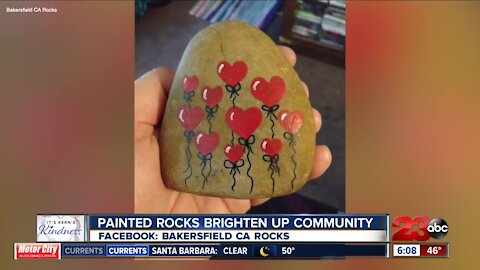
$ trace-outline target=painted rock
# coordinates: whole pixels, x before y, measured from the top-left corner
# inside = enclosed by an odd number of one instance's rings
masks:
[[[264,33],[244,23],[236,21],[228,21],[213,25],[199,32],[189,43],[180,62],[168,99],[159,134],[161,170],[163,180],[168,187],[180,191],[210,196],[251,199],[285,195],[296,191],[304,185],[311,171],[315,147],[315,133],[311,106],[298,76],[277,47]]]

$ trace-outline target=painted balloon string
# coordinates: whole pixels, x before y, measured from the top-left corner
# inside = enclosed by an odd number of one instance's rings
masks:
[[[209,133],[211,133],[212,125],[211,121],[214,117],[214,115],[218,110],[218,105],[216,105],[212,108],[210,108],[207,106],[205,107],[206,117],[209,127]]]
[[[241,168],[244,164],[244,160],[242,159],[241,159],[234,163],[229,160],[225,160],[224,163],[224,167],[231,170],[230,171],[229,174],[231,175],[233,180],[233,184],[231,188],[233,192],[236,184],[236,179],[235,177],[237,173],[240,173],[240,166]]]
[[[235,106],[235,101],[237,96],[239,96],[239,92],[241,89],[241,85],[242,84],[238,83],[234,86],[228,85],[229,84],[225,85],[225,89],[230,93],[230,99],[232,100],[232,104],[234,108]]]
[[[247,153],[247,161],[249,165],[246,173],[249,178],[250,178],[251,182],[250,194],[252,193],[253,189],[254,182],[253,178],[250,174],[250,171],[252,166],[250,158],[250,154],[252,154],[253,153],[252,146],[255,142],[255,137],[252,133],[247,139],[245,139],[241,137],[238,138],[238,143],[243,146]]]
[[[195,92],[184,92],[184,95],[183,96],[185,101],[188,105],[190,108],[191,104],[191,103],[195,94]]]
[[[275,124],[274,119],[277,119],[277,117],[275,114],[275,112],[279,109],[279,105],[275,105],[271,107],[270,107],[266,105],[262,105],[262,107],[261,107],[263,111],[267,112],[267,113],[266,117],[270,119],[272,125],[271,126],[271,130],[272,134],[271,137],[273,140],[274,136],[274,126]]]
[[[206,183],[208,182],[208,178],[210,175],[212,170],[211,163],[212,158],[213,158],[211,153],[210,153],[205,156],[201,153],[199,152],[197,156],[200,160],[200,166],[202,166],[201,173],[204,178],[202,189],[204,188]],[[208,173],[204,172],[207,167],[208,165]]]
[[[277,173],[279,177],[280,173],[280,169],[278,165],[279,155],[277,154],[273,156],[273,157],[269,155],[263,155],[263,160],[269,163],[268,170],[271,171],[270,177],[272,181],[272,194],[274,194],[275,190],[275,180],[273,176],[275,172],[276,173]]]
[[[192,175],[192,171],[191,160],[192,156],[191,152],[190,147],[191,142],[194,136],[194,132],[192,131],[184,131],[184,136],[187,142],[187,146],[185,149],[185,154],[187,161],[187,166],[183,173],[187,173],[187,175],[184,179],[185,186],[188,186],[187,181]]]
[[[242,84],[238,83],[234,86],[233,86],[226,84],[225,87],[226,91],[230,93],[230,98],[232,101],[232,106],[236,108],[235,103],[236,97],[239,96],[239,92],[241,89],[241,85]],[[231,135],[231,145],[233,145],[235,144],[235,140],[234,133],[232,130]]]
[[[293,177],[291,181],[291,186],[293,190],[294,187],[294,181],[296,180],[297,174],[296,176],[296,171],[297,163],[295,158],[296,154],[296,148],[295,150],[296,143],[296,139],[297,141],[296,135],[289,132],[285,132],[284,134],[284,138],[289,141],[289,145],[292,149],[293,153],[291,157],[291,159],[294,165],[293,170]]]

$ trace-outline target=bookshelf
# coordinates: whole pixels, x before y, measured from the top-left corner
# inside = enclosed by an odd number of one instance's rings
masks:
[[[290,46],[297,52],[322,61],[341,67],[345,68],[345,1],[335,0],[291,0],[284,3],[284,21],[280,38],[280,43]]]

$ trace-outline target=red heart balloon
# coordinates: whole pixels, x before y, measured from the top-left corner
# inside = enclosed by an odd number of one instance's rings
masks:
[[[197,88],[199,84],[199,80],[197,76],[193,75],[195,76],[188,77],[190,76],[185,76],[183,81],[183,85],[184,91],[188,93],[192,92]]]
[[[200,107],[190,108],[186,105],[182,105],[179,110],[178,118],[181,123],[183,126],[187,131],[191,131],[195,129],[200,123],[204,117],[204,113],[203,111]]]
[[[242,146],[238,145],[235,146],[227,145],[224,150],[225,154],[229,160],[233,163],[235,163],[239,160],[240,160],[244,153],[244,149]]]
[[[302,126],[303,124],[304,119],[303,115],[299,112],[295,111],[291,112],[287,110],[282,110],[278,115],[278,120],[283,127],[289,132],[293,134],[297,133]]]
[[[256,129],[260,126],[262,119],[262,114],[260,109],[253,107],[248,109],[244,111],[241,108],[235,107],[229,109],[226,114],[225,117],[228,126],[239,136],[245,139],[249,139],[247,138],[254,133]]]
[[[221,100],[223,96],[223,92],[221,87],[219,86],[216,87],[212,89],[207,86],[202,90],[201,95],[202,100],[204,100],[207,106],[211,109],[217,105]]]
[[[260,145],[261,148],[263,152],[272,157],[276,155],[280,152],[282,148],[282,144],[281,140],[277,139],[264,139]]]
[[[211,153],[217,146],[219,142],[219,137],[218,133],[214,132],[210,133],[211,134],[206,134],[202,132],[200,132],[196,134],[195,139],[195,143],[198,150],[203,156],[205,156]]]
[[[244,79],[246,77],[248,70],[247,65],[242,61],[238,61],[233,64],[233,66],[232,66],[227,62],[223,61],[221,62],[220,62],[217,68],[217,73],[219,76],[227,85],[234,86]]]
[[[274,107],[272,106],[277,105],[284,95],[286,87],[284,82],[282,78],[278,76],[275,76],[270,79],[270,82],[268,82],[263,78],[256,78],[252,80],[251,87],[251,92],[254,97],[269,107]]]

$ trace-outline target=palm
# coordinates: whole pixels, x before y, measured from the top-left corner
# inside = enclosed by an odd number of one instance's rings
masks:
[[[135,203],[135,213],[171,213],[200,214],[213,213],[217,214],[244,213],[249,210],[251,206],[263,203],[269,199],[247,200],[220,198],[196,195],[177,191],[170,189],[165,186],[161,177],[159,149],[159,143],[154,134],[155,128],[161,121],[168,94],[173,78],[173,72],[166,69],[159,68],[151,71],[143,76],[135,82]],[[310,179],[315,178],[324,173],[331,163],[331,155],[327,146],[317,146],[314,163]],[[292,50],[284,47],[279,47],[291,65],[295,65],[296,57]],[[321,125],[321,117],[317,110],[313,110],[317,133]],[[308,89],[304,87],[308,94]]]

